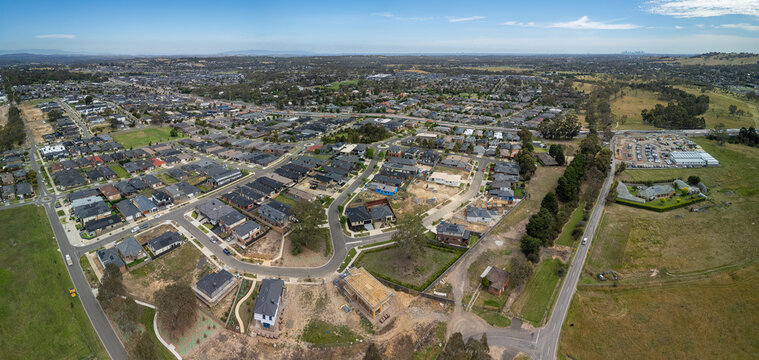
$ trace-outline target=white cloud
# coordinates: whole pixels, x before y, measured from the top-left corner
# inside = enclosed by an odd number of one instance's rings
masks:
[[[684,29],[684,27],[682,26],[681,26],[678,25],[673,28],[677,29]]]
[[[759,25],[755,25],[744,23],[738,23],[736,24],[723,24],[716,27],[720,28],[735,29],[740,29],[748,31],[759,31]]]
[[[507,26],[517,26],[530,27],[534,27],[536,23],[532,22],[523,22],[511,21],[507,21],[505,22],[500,23],[500,25]]]
[[[554,23],[548,26],[550,28],[580,29],[607,30],[626,30],[639,28],[639,25],[629,24],[612,24],[594,21],[590,21],[587,16],[580,17],[580,19],[568,22],[562,22]]]
[[[398,16],[392,13],[388,12],[379,12],[381,13],[376,13],[370,14],[373,16],[382,17],[395,20],[402,21],[422,21],[430,20],[434,19],[431,17],[408,17]]]
[[[74,39],[76,35],[68,34],[45,34],[43,35],[36,35],[36,38],[45,39]]]
[[[450,18],[448,21],[452,23],[461,22],[465,22],[483,19],[486,18],[483,16],[469,16],[471,17],[457,18]]]
[[[727,15],[748,15],[759,16],[759,0],[654,0],[647,3],[649,12],[656,14],[672,16],[680,18],[711,17]]]

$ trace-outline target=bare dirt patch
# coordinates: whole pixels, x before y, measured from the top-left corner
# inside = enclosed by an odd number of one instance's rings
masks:
[[[292,242],[287,239],[285,241],[283,254],[282,258],[272,263],[273,266],[296,267],[317,267],[326,263],[329,259],[323,255],[324,253],[323,246],[319,251],[314,251],[304,246],[298,255],[292,255]]]
[[[45,142],[42,136],[54,132],[52,126],[46,121],[43,112],[31,103],[27,102],[19,105],[26,128],[30,129],[34,143],[43,143]]]
[[[185,244],[168,253],[148,262],[138,268],[133,269],[123,275],[123,282],[129,296],[151,303],[153,302],[155,292],[174,282],[178,282],[190,285],[194,284],[200,277],[211,271],[211,267],[196,247],[190,244]]]
[[[8,117],[9,105],[5,104],[7,105],[4,105],[0,106],[0,126],[5,126],[5,125],[8,121]]]
[[[272,229],[245,249],[243,256],[253,259],[257,259],[270,260],[278,256],[282,241],[282,233]]]

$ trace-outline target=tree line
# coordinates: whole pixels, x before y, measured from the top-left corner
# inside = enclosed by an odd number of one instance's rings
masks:
[[[583,181],[590,180],[597,185],[588,187],[596,190],[599,186],[600,182],[609,170],[608,165],[611,160],[611,150],[599,146],[599,137],[595,134],[590,134],[581,142],[580,151],[569,164],[564,173],[558,180],[555,190],[546,194],[542,200],[540,210],[535,214],[531,216],[526,227],[526,233],[522,238],[520,244],[521,249],[527,258],[536,264],[539,260],[540,247],[550,247],[579,203],[579,196]]]
[[[696,96],[679,89],[659,83],[636,84],[636,88],[658,92],[663,100],[669,101],[666,106],[657,103],[654,108],[647,110],[642,110],[641,115],[644,122],[660,128],[675,129],[690,129],[705,128],[705,119],[699,116],[704,114],[708,110],[710,98],[706,95],[702,95]]]
[[[328,144],[340,142],[349,143],[359,143],[368,144],[384,140],[392,134],[386,130],[384,126],[373,124],[365,124],[358,128],[359,129],[347,128],[341,129],[332,134],[322,136],[322,141],[324,144]]]
[[[759,132],[752,126],[747,128],[742,126],[737,135],[730,136],[727,132],[724,125],[720,123],[715,128],[711,130],[707,136],[707,138],[718,141],[720,145],[724,144],[726,142],[737,144],[741,144],[754,147],[759,147]]]
[[[0,128],[0,150],[4,151],[12,149],[14,146],[21,145],[24,141],[26,137],[26,134],[23,121],[21,117],[20,110],[14,105],[10,105],[8,112],[8,123]]]

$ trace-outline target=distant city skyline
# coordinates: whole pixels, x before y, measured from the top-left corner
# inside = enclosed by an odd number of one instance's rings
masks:
[[[759,52],[759,0],[730,0],[560,1],[513,2],[453,1],[391,1],[376,3],[337,1],[293,1],[286,4],[275,2],[219,1],[210,3],[192,0],[173,2],[135,0],[118,3],[83,1],[73,4],[57,1],[22,2],[6,3],[0,17],[0,50],[51,49],[77,53],[124,55],[207,55],[249,50],[266,50],[276,52],[306,52],[320,54],[464,53],[511,54],[523,53],[548,54],[619,53],[625,51],[672,54],[692,54],[712,51],[731,52]]]

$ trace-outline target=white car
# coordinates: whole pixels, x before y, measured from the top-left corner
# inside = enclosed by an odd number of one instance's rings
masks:
[[[139,227],[135,227],[131,229],[131,232],[134,233],[138,231],[139,231]]]
[[[587,240],[588,240],[586,236],[584,239],[583,237],[582,244],[582,245],[586,245],[587,244]]]

